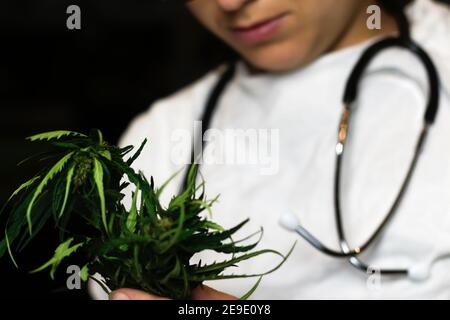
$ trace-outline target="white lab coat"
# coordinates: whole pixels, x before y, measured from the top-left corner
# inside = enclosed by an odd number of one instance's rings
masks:
[[[333,207],[333,186],[337,127],[341,112],[341,98],[348,74],[363,51],[374,39],[358,45],[324,55],[306,67],[284,75],[263,74],[251,75],[243,64],[239,63],[235,77],[227,88],[214,115],[212,127],[216,129],[262,129],[275,135],[271,136],[276,142],[271,158],[266,158],[264,164],[203,164],[202,169],[208,197],[220,194],[219,202],[213,207],[213,220],[228,228],[248,217],[252,220],[239,234],[243,236],[263,227],[265,233],[258,248],[270,248],[286,253],[296,239],[297,245],[287,262],[276,272],[264,277],[253,299],[293,299],[450,298],[450,259],[444,259],[434,264],[428,280],[420,282],[403,279],[392,280],[369,277],[351,267],[348,262],[323,255],[297,236],[279,227],[278,220],[283,210],[291,210],[311,232],[329,246],[338,249]],[[351,140],[345,158],[342,186],[343,215],[345,230],[350,244],[355,247],[365,241],[387,212],[404,178],[422,122],[428,88],[424,71],[417,59],[409,53],[394,48],[376,58],[363,82],[351,127]],[[450,252],[450,10],[427,0],[417,0],[408,10],[413,36],[432,56],[442,78],[441,103],[437,118],[406,195],[394,218],[378,240],[362,257],[373,267],[406,267],[426,262],[443,253]],[[157,184],[161,184],[181,167],[180,160],[185,160],[175,150],[180,142],[180,133],[192,131],[194,121],[200,119],[207,96],[221,72],[220,67],[183,90],[158,101],[146,112],[136,117],[121,139],[120,145],[138,145],[146,136],[150,143],[135,164],[135,168],[154,178]],[[244,263],[230,272],[248,274],[267,270],[280,260],[268,254]],[[209,286],[239,296],[246,292],[257,279],[210,281]],[[167,189],[163,197],[166,202],[177,191],[182,174]],[[205,261],[218,258],[209,252],[200,256]]]

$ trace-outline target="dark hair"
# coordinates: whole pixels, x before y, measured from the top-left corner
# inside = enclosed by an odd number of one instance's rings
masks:
[[[410,27],[408,19],[404,11],[405,7],[415,0],[378,0],[378,2],[384,9],[388,14],[394,17],[397,23],[400,33],[401,37],[405,37],[410,38]]]

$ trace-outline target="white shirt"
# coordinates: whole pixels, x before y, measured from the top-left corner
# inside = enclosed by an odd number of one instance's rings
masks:
[[[242,63],[238,64],[235,76],[225,91],[214,115],[211,127],[223,131],[227,129],[257,130],[259,138],[265,141],[264,132],[271,134],[273,150],[271,161],[257,164],[203,164],[201,171],[205,180],[208,199],[220,194],[219,202],[214,205],[212,220],[229,229],[249,216],[250,221],[236,237],[245,236],[263,227],[264,233],[259,249],[269,248],[287,253],[294,241],[298,242],[292,254],[280,269],[264,277],[252,299],[293,299],[450,298],[450,259],[444,259],[434,264],[428,281],[415,282],[405,278],[392,280],[383,277],[380,283],[349,265],[348,261],[329,257],[316,250],[298,236],[283,229],[278,223],[280,214],[287,209],[295,213],[305,227],[327,245],[339,250],[334,217],[333,190],[337,128],[342,109],[341,100],[347,77],[363,50],[375,40],[371,41],[324,55],[306,67],[284,75],[265,74],[251,75]],[[342,182],[342,200],[344,225],[348,241],[352,247],[362,244],[378,225],[392,203],[404,178],[421,127],[428,91],[425,73],[419,61],[407,51],[392,49],[380,55],[371,65],[362,83],[359,98],[351,124],[350,141],[345,155]],[[418,0],[408,10],[413,36],[431,55],[439,71],[443,85],[438,115],[401,206],[378,240],[361,256],[371,266],[389,268],[408,267],[428,261],[441,253],[450,253],[450,41],[450,10],[427,0]],[[176,149],[180,132],[192,132],[194,121],[200,119],[208,94],[222,72],[218,68],[182,91],[159,101],[133,121],[121,140],[120,145],[138,145],[146,136],[150,142],[134,166],[160,185],[182,166]],[[279,262],[279,257],[265,255],[243,263],[227,272],[250,274],[268,270]],[[237,296],[244,294],[258,279],[217,280],[206,284]],[[165,201],[178,191],[181,174],[169,186],[163,197]],[[218,257],[206,252],[201,258],[204,262]],[[236,151],[225,148],[225,153]]]

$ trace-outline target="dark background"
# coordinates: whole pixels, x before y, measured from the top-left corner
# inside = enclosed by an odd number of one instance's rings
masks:
[[[16,164],[43,146],[25,142],[24,138],[33,134],[53,130],[64,129],[86,132],[91,128],[100,128],[110,142],[115,143],[133,116],[149,107],[154,100],[168,95],[193,81],[229,56],[229,50],[216,40],[194,21],[180,0],[94,0],[76,1],[52,0],[0,0],[0,103],[0,204],[4,203],[14,189],[37,171],[33,163],[17,168]],[[28,275],[28,271],[48,260],[57,244],[50,229],[47,234],[17,257],[20,269],[16,271],[7,257],[0,261],[0,294],[16,298],[87,298],[81,291],[68,293],[52,292],[65,284],[65,274],[61,272],[56,282],[51,282],[47,271],[34,275]],[[82,14],[82,29],[70,31],[66,27],[66,8],[72,4],[80,5]]]
[[[23,140],[26,136],[50,130],[67,129],[85,132],[94,127],[100,128],[109,141],[115,143],[134,115],[148,108],[154,100],[168,95],[196,79],[231,55],[227,48],[200,27],[188,13],[180,0],[5,0],[0,1],[0,204],[4,203],[15,188],[36,172],[32,163],[19,168],[15,165],[21,160],[36,152],[36,146]],[[44,235],[17,258],[21,268],[17,271],[7,258],[0,261],[0,296],[12,298],[87,298],[86,294],[79,290],[63,292],[57,290],[65,285],[65,273],[58,274],[55,282],[50,281],[48,271],[29,276],[27,271],[49,259],[56,244],[49,229],[48,234]],[[80,5],[82,12],[82,30],[71,31],[66,28],[66,8],[72,4]]]

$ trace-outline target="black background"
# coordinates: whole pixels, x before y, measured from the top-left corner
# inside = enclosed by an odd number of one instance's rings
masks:
[[[33,175],[36,169],[32,164],[19,168],[15,165],[21,160],[36,152],[36,146],[23,140],[26,136],[50,130],[67,129],[85,132],[94,127],[100,128],[109,141],[115,143],[133,116],[149,107],[155,99],[167,96],[196,79],[230,55],[229,50],[196,23],[179,0],[1,0],[0,8],[0,203],[4,203],[12,191],[23,181]],[[7,258],[0,261],[0,295],[4,298],[87,298],[86,294],[79,290],[63,292],[57,290],[65,284],[65,273],[58,273],[56,282],[50,282],[48,272],[28,276],[27,271],[50,258],[55,245],[51,229],[17,258],[21,269],[16,270]],[[71,31],[66,28],[67,7],[73,4],[80,5],[82,12],[82,30]]]
[[[168,95],[188,84],[228,57],[230,53],[228,49],[209,34],[192,18],[182,3],[175,0],[103,0],[69,1],[61,0],[1,0],[0,5],[0,162],[0,201],[2,205],[17,186],[37,171],[33,163],[17,168],[16,164],[43,146],[25,142],[24,138],[32,134],[52,130],[65,129],[87,132],[92,128],[100,128],[110,142],[115,143],[133,116],[149,107],[154,100]],[[29,276],[28,271],[49,259],[56,245],[51,229],[17,258],[21,269],[15,270],[8,258],[0,260],[0,294],[15,298],[87,298],[81,291],[64,292],[54,291],[65,285],[65,275],[62,271],[55,282],[51,282],[47,271]],[[71,4],[79,5],[82,13],[82,30],[68,30],[66,26],[66,9]]]

